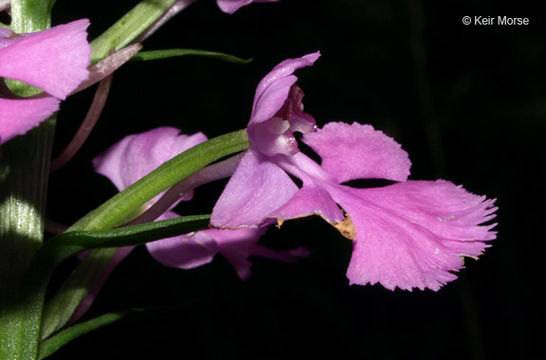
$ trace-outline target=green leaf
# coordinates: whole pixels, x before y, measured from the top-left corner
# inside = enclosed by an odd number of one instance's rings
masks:
[[[245,59],[232,55],[219,52],[203,50],[191,49],[165,49],[161,50],[147,51],[142,51],[134,55],[131,60],[134,61],[146,61],[162,59],[173,57],[193,55],[191,56],[200,56],[213,58],[233,63],[244,64],[250,63],[253,59],[251,58]]]
[[[74,224],[68,231],[85,231],[110,229],[127,221],[133,216],[142,205],[163,191],[212,162],[225,156],[245,150],[249,145],[246,129],[214,138],[196,146],[175,157],[109,200]],[[115,252],[115,249],[92,250],[65,282],[59,291],[46,306],[44,311],[42,335],[47,336],[63,326],[94,284],[99,279]]]
[[[142,311],[141,309],[133,309],[123,312],[116,312],[108,313],[81,323],[76,324],[41,342],[39,348],[39,352],[38,359],[41,360],[51,355],[59,349],[74,339],[89,332],[110,324],[134,313]]]
[[[208,227],[210,215],[194,215],[165,220],[146,223],[107,230],[89,231],[68,231],[53,238],[47,241],[41,249],[35,254],[34,266],[36,270],[42,273],[48,269],[53,270],[59,263],[72,256],[86,250],[100,248],[113,248],[138,245],[154,241],[204,229]]]

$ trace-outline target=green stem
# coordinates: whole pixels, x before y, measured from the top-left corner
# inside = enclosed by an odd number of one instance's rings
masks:
[[[18,137],[2,145],[0,149],[0,359],[33,360],[37,358],[44,295],[45,291],[36,291],[31,298],[24,295],[21,285],[33,254],[41,245],[43,238],[45,200],[49,170],[49,165],[55,125],[55,119],[51,118],[24,136]],[[51,23],[51,9],[55,0],[11,0],[11,30],[17,33],[34,32],[49,28]],[[32,93],[33,89],[29,85],[16,88],[18,95],[24,96]]]
[[[0,149],[0,359],[35,359],[37,354],[44,292],[42,292],[31,298],[23,297],[21,285],[33,255],[41,245],[43,237],[45,199],[49,169],[49,162],[56,119],[52,118],[24,136],[18,137],[2,145]]]
[[[25,33],[38,31],[46,29],[51,26],[51,10],[56,0],[11,0],[11,30],[17,33]]]
[[[144,0],[138,4],[130,11],[119,20],[106,31],[91,43],[93,50],[91,57],[93,63],[107,56],[112,49],[116,51],[121,49],[130,43],[134,40],[164,14],[177,0]]]

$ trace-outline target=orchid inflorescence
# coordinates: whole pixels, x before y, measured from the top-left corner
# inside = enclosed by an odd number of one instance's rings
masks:
[[[45,357],[60,347],[58,334],[69,331],[89,307],[112,270],[139,244],[145,244],[152,257],[165,266],[188,269],[208,264],[217,253],[226,258],[243,280],[251,275],[249,256],[260,256],[283,261],[295,261],[311,255],[304,247],[280,252],[260,244],[259,239],[273,225],[280,227],[285,221],[317,214],[352,242],[352,254],[346,274],[350,284],[365,285],[378,283],[390,290],[430,289],[436,291],[456,277],[465,257],[477,258],[495,237],[495,200],[476,195],[446,180],[427,181],[409,180],[411,163],[407,154],[394,139],[367,124],[332,122],[321,125],[303,107],[303,90],[298,86],[295,71],[314,65],[321,55],[319,51],[302,56],[284,60],[272,69],[258,84],[246,129],[209,140],[204,133],[184,134],[174,127],[160,127],[141,133],[126,136],[94,159],[94,169],[113,183],[120,193],[53,238],[31,247],[32,251],[19,251],[16,242],[3,240],[14,236],[13,213],[19,214],[23,223],[35,222],[43,235],[44,213],[34,214],[0,211],[1,252],[26,259],[17,271],[0,264],[3,280],[0,319],[0,352],[9,358],[32,359]],[[101,84],[88,115],[92,124],[98,119],[108,91],[108,76],[130,59],[146,56],[139,43],[168,19],[196,0],[156,0],[158,10],[148,16],[146,24],[131,22],[131,16],[141,16],[150,1],[142,2],[102,36],[90,43],[86,40],[89,21],[84,19],[39,30],[32,28],[47,20],[24,22],[40,15],[32,6],[12,14],[12,27],[0,27],[0,76],[6,79],[0,85],[0,155],[11,166],[17,161],[9,158],[21,146],[31,146],[36,138],[28,136],[41,130],[60,108],[60,103],[69,96],[97,82]],[[191,201],[195,189],[210,182],[230,178],[209,216],[180,217],[173,209],[182,202]],[[82,262],[56,294],[44,306],[44,295],[52,270],[64,259],[77,255]],[[277,0],[216,0],[220,9],[230,14],[253,2],[273,2]],[[356,179],[385,179],[392,183],[383,187],[359,188],[350,185]],[[52,164],[54,168],[62,166],[84,142],[92,126],[86,123],[86,134],[76,137],[74,151]],[[18,175],[9,171],[2,174],[3,192],[16,194],[5,179]],[[23,1],[0,2],[0,11],[14,10]],[[46,145],[39,153],[47,165],[51,154]],[[4,291],[15,282],[26,284],[11,292]],[[51,135],[44,134],[45,142],[51,144]],[[139,26],[135,32],[123,27]],[[20,302],[31,305],[19,307]]]

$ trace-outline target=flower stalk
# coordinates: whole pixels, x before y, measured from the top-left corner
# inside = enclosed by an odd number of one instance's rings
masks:
[[[93,63],[107,56],[112,49],[118,51],[136,39],[159,19],[177,0],[144,0],[138,4],[100,36],[91,43],[93,50],[91,58]]]
[[[21,290],[22,279],[30,263],[31,258],[41,245],[43,238],[45,200],[46,194],[51,148],[54,131],[55,119],[51,118],[36,129],[23,136],[3,145],[0,150],[0,335],[0,359],[35,359],[38,349],[42,306],[44,293],[35,294],[32,298],[23,297]]]

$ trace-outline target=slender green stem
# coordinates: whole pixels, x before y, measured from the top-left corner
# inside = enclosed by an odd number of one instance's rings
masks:
[[[130,43],[134,40],[164,14],[177,0],[144,0],[138,4],[105,32],[91,43],[93,50],[91,57],[93,63],[102,58],[106,57],[112,49],[119,50]]]

